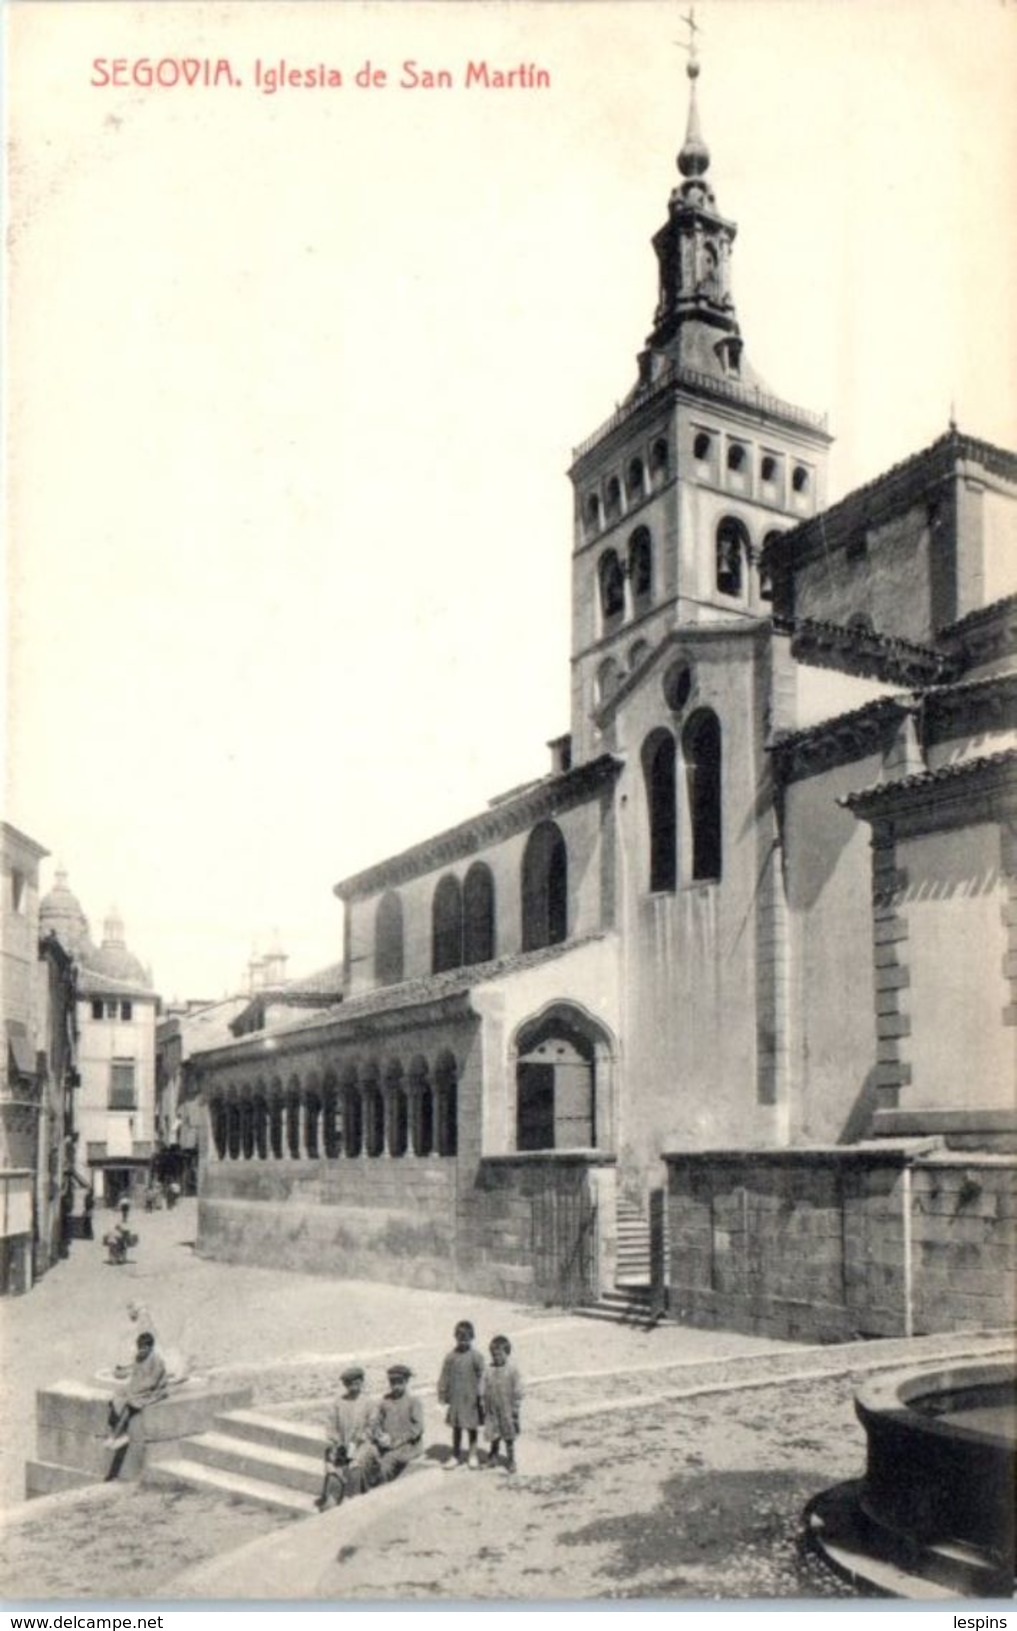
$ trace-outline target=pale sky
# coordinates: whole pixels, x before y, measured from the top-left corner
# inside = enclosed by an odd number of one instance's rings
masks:
[[[8,195],[6,452],[10,663],[7,817],[50,850],[43,886],[61,859],[97,935],[113,901],[163,996],[217,996],[238,987],[253,943],[278,929],[293,976],[338,959],[342,940],[335,881],[479,810],[489,797],[547,769],[546,740],[568,728],[570,453],[627,392],[656,301],[651,236],[664,220],[688,106],[679,5],[648,0],[347,4],[17,4],[6,7]],[[832,498],[934,440],[954,413],[963,430],[1017,447],[1016,6],[993,0],[702,0],[700,108],[720,210],[738,223],[733,286],[748,357],[780,397],[830,412]],[[91,87],[93,58],[229,58],[241,86]],[[251,83],[256,60],[339,67],[343,88],[259,92]],[[550,91],[464,89],[467,60],[547,68]],[[405,59],[454,73],[452,90],[399,89]],[[389,87],[359,90],[352,77],[366,59],[389,72]]]

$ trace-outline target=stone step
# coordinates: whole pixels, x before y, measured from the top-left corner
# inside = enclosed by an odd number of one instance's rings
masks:
[[[313,1515],[315,1511],[312,1501],[305,1494],[274,1483],[208,1465],[183,1457],[178,1457],[153,1464],[146,1471],[146,1482],[156,1485],[193,1488],[285,1512],[295,1517]]]
[[[217,1415],[213,1424],[214,1431],[252,1442],[317,1458],[319,1465],[325,1449],[326,1437],[323,1429],[312,1424],[289,1420],[252,1409],[226,1412]]]
[[[210,1432],[190,1438],[181,1449],[186,1458],[221,1470],[299,1491],[313,1497],[320,1491],[322,1480],[322,1459],[320,1455],[308,1455],[219,1432]]]

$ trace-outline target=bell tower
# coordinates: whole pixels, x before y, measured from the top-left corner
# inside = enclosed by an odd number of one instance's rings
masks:
[[[758,620],[769,615],[770,588],[760,570],[763,548],[773,535],[816,513],[825,503],[826,459],[830,439],[824,417],[776,398],[747,361],[732,290],[732,253],[737,227],[720,213],[710,176],[710,153],[701,131],[697,94],[700,72],[694,16],[689,15],[687,130],[676,160],[681,179],[669,195],[666,221],[651,240],[658,265],[658,295],[652,328],[639,354],[637,382],[611,416],[573,451],[574,531],[572,586],[572,756],[577,765],[609,747],[602,710],[622,686],[634,683],[663,637],[674,629],[704,622]]]

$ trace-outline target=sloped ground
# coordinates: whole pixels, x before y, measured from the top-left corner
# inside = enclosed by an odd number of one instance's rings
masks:
[[[917,1363],[980,1348],[972,1335],[818,1349],[666,1326],[650,1333],[593,1324],[551,1310],[202,1261],[193,1253],[194,1203],[142,1220],[138,1262],[121,1271],[105,1268],[98,1243],[84,1243],[31,1293],[1,1309],[5,1438],[0,1466],[7,1505],[20,1497],[23,1458],[32,1453],[34,1388],[66,1377],[86,1379],[118,1352],[128,1328],[123,1305],[133,1295],[149,1303],[166,1344],[189,1350],[202,1368],[252,1381],[258,1406],[320,1420],[343,1362],[356,1353],[377,1388],[389,1357],[405,1356],[416,1370],[432,1444],[447,1441],[432,1386],[456,1318],[472,1317],[485,1341],[496,1329],[510,1331],[528,1384],[517,1478],[495,1470],[431,1476],[394,1503],[376,1495],[305,1523],[202,1495],[129,1486],[13,1509],[0,1529],[0,1593],[20,1601],[140,1598],[164,1602],[204,1595],[186,1580],[207,1559],[222,1600],[274,1595],[336,1600],[821,1598],[854,1594],[799,1549],[801,1510],[811,1495],[862,1470],[865,1443],[851,1403],[855,1381],[874,1365]],[[260,1568],[252,1567],[250,1546],[264,1536]],[[282,1567],[287,1548],[298,1566]]]

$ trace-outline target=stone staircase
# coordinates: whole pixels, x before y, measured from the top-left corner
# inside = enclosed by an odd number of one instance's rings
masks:
[[[321,1488],[325,1436],[318,1427],[248,1409],[225,1412],[215,1418],[210,1429],[185,1440],[172,1455],[149,1462],[145,1476],[147,1483],[195,1488],[246,1501],[301,1517],[314,1514],[314,1501]]]
[[[650,1287],[650,1236],[648,1220],[641,1210],[631,1202],[620,1198],[617,1204],[617,1266],[615,1283],[617,1287]]]
[[[619,1199],[617,1205],[617,1263],[614,1289],[601,1295],[596,1303],[577,1308],[575,1312],[583,1317],[609,1323],[648,1327],[657,1322],[651,1301],[650,1232],[648,1219],[638,1206],[624,1199]]]

